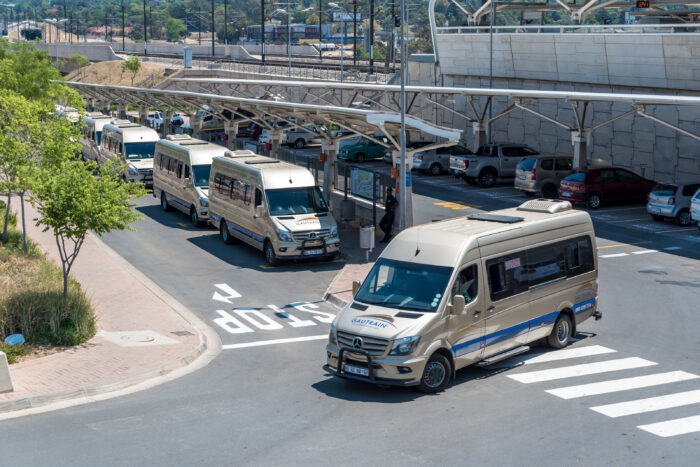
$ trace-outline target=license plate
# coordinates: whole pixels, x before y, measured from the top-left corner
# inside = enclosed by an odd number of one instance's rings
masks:
[[[571,193],[569,192],[562,192],[562,196],[566,197],[570,197],[571,195]]]
[[[526,178],[526,176],[524,175],[519,175],[519,179],[521,180],[525,180]]]
[[[660,209],[654,207],[650,207],[648,208],[649,212],[654,213],[659,213],[660,211]]]
[[[345,364],[344,367],[344,371],[347,373],[368,377],[369,375],[369,369],[367,368],[359,367],[351,365]]]
[[[318,255],[323,253],[323,249],[312,249],[310,250],[306,250],[304,251],[304,255]]]

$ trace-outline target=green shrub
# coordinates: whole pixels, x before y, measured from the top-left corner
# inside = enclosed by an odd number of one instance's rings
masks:
[[[4,201],[0,200],[0,234],[4,225],[4,220],[6,208],[6,204]],[[11,212],[9,220],[9,224],[11,227],[15,227],[17,222],[16,214],[12,213]]]
[[[9,365],[17,362],[17,357],[29,354],[31,351],[31,347],[27,344],[17,345],[11,346],[0,342],[0,351],[6,354]]]

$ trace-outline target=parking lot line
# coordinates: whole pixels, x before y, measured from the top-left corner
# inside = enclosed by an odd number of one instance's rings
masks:
[[[681,247],[673,246],[671,247],[667,247],[663,249],[667,251],[672,251],[681,249]]]
[[[510,378],[525,384],[549,381],[559,379],[602,373],[651,366],[657,363],[636,357],[631,357],[600,362],[576,365],[551,369],[522,373],[511,375],[506,375]]]
[[[292,338],[269,340],[252,342],[236,344],[232,344],[222,345],[223,350],[237,349],[241,348],[263,346],[279,344],[300,342],[327,339],[329,334],[322,334],[324,335],[308,336],[296,338]]]
[[[658,250],[642,250],[638,251],[632,252],[632,254],[637,255],[652,253],[658,252]]]
[[[700,390],[693,390],[684,392],[624,402],[594,407],[590,408],[595,411],[613,418],[667,409],[700,403]]]
[[[685,228],[681,229],[675,229],[671,230],[657,231],[653,233],[661,234],[663,233],[682,232],[687,232],[689,231],[688,228]]]
[[[699,432],[700,430],[700,415],[687,417],[662,422],[638,426],[638,428],[661,437],[668,437],[685,434]]]
[[[617,352],[616,350],[607,348],[599,345],[590,346],[553,351],[535,357],[522,362],[525,364],[532,364],[549,362],[582,357],[611,353]]]
[[[698,378],[699,376],[682,371],[672,371],[670,372],[660,373],[642,376],[619,379],[553,389],[544,391],[563,399],[570,399],[590,396],[622,391],[649,387],[694,379]]]
[[[628,253],[619,253],[617,254],[612,254],[604,255],[600,255],[600,258],[606,258],[621,257],[628,256]]]

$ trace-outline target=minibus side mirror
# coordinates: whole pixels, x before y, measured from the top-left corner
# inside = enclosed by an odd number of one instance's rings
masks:
[[[352,284],[352,291],[353,297],[357,295],[361,286],[361,282],[359,281],[353,281]]]
[[[264,217],[265,211],[264,212],[264,207],[263,205],[259,205],[255,207],[255,209],[254,213],[256,218],[259,217]]]
[[[455,315],[458,315],[462,313],[466,305],[466,301],[464,296],[462,295],[455,295],[453,298],[452,310],[451,313]]]

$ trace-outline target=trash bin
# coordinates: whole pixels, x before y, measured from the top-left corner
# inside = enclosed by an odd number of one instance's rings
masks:
[[[369,225],[365,226],[360,226],[360,248],[370,250],[374,248],[375,242],[375,229],[374,225]]]

